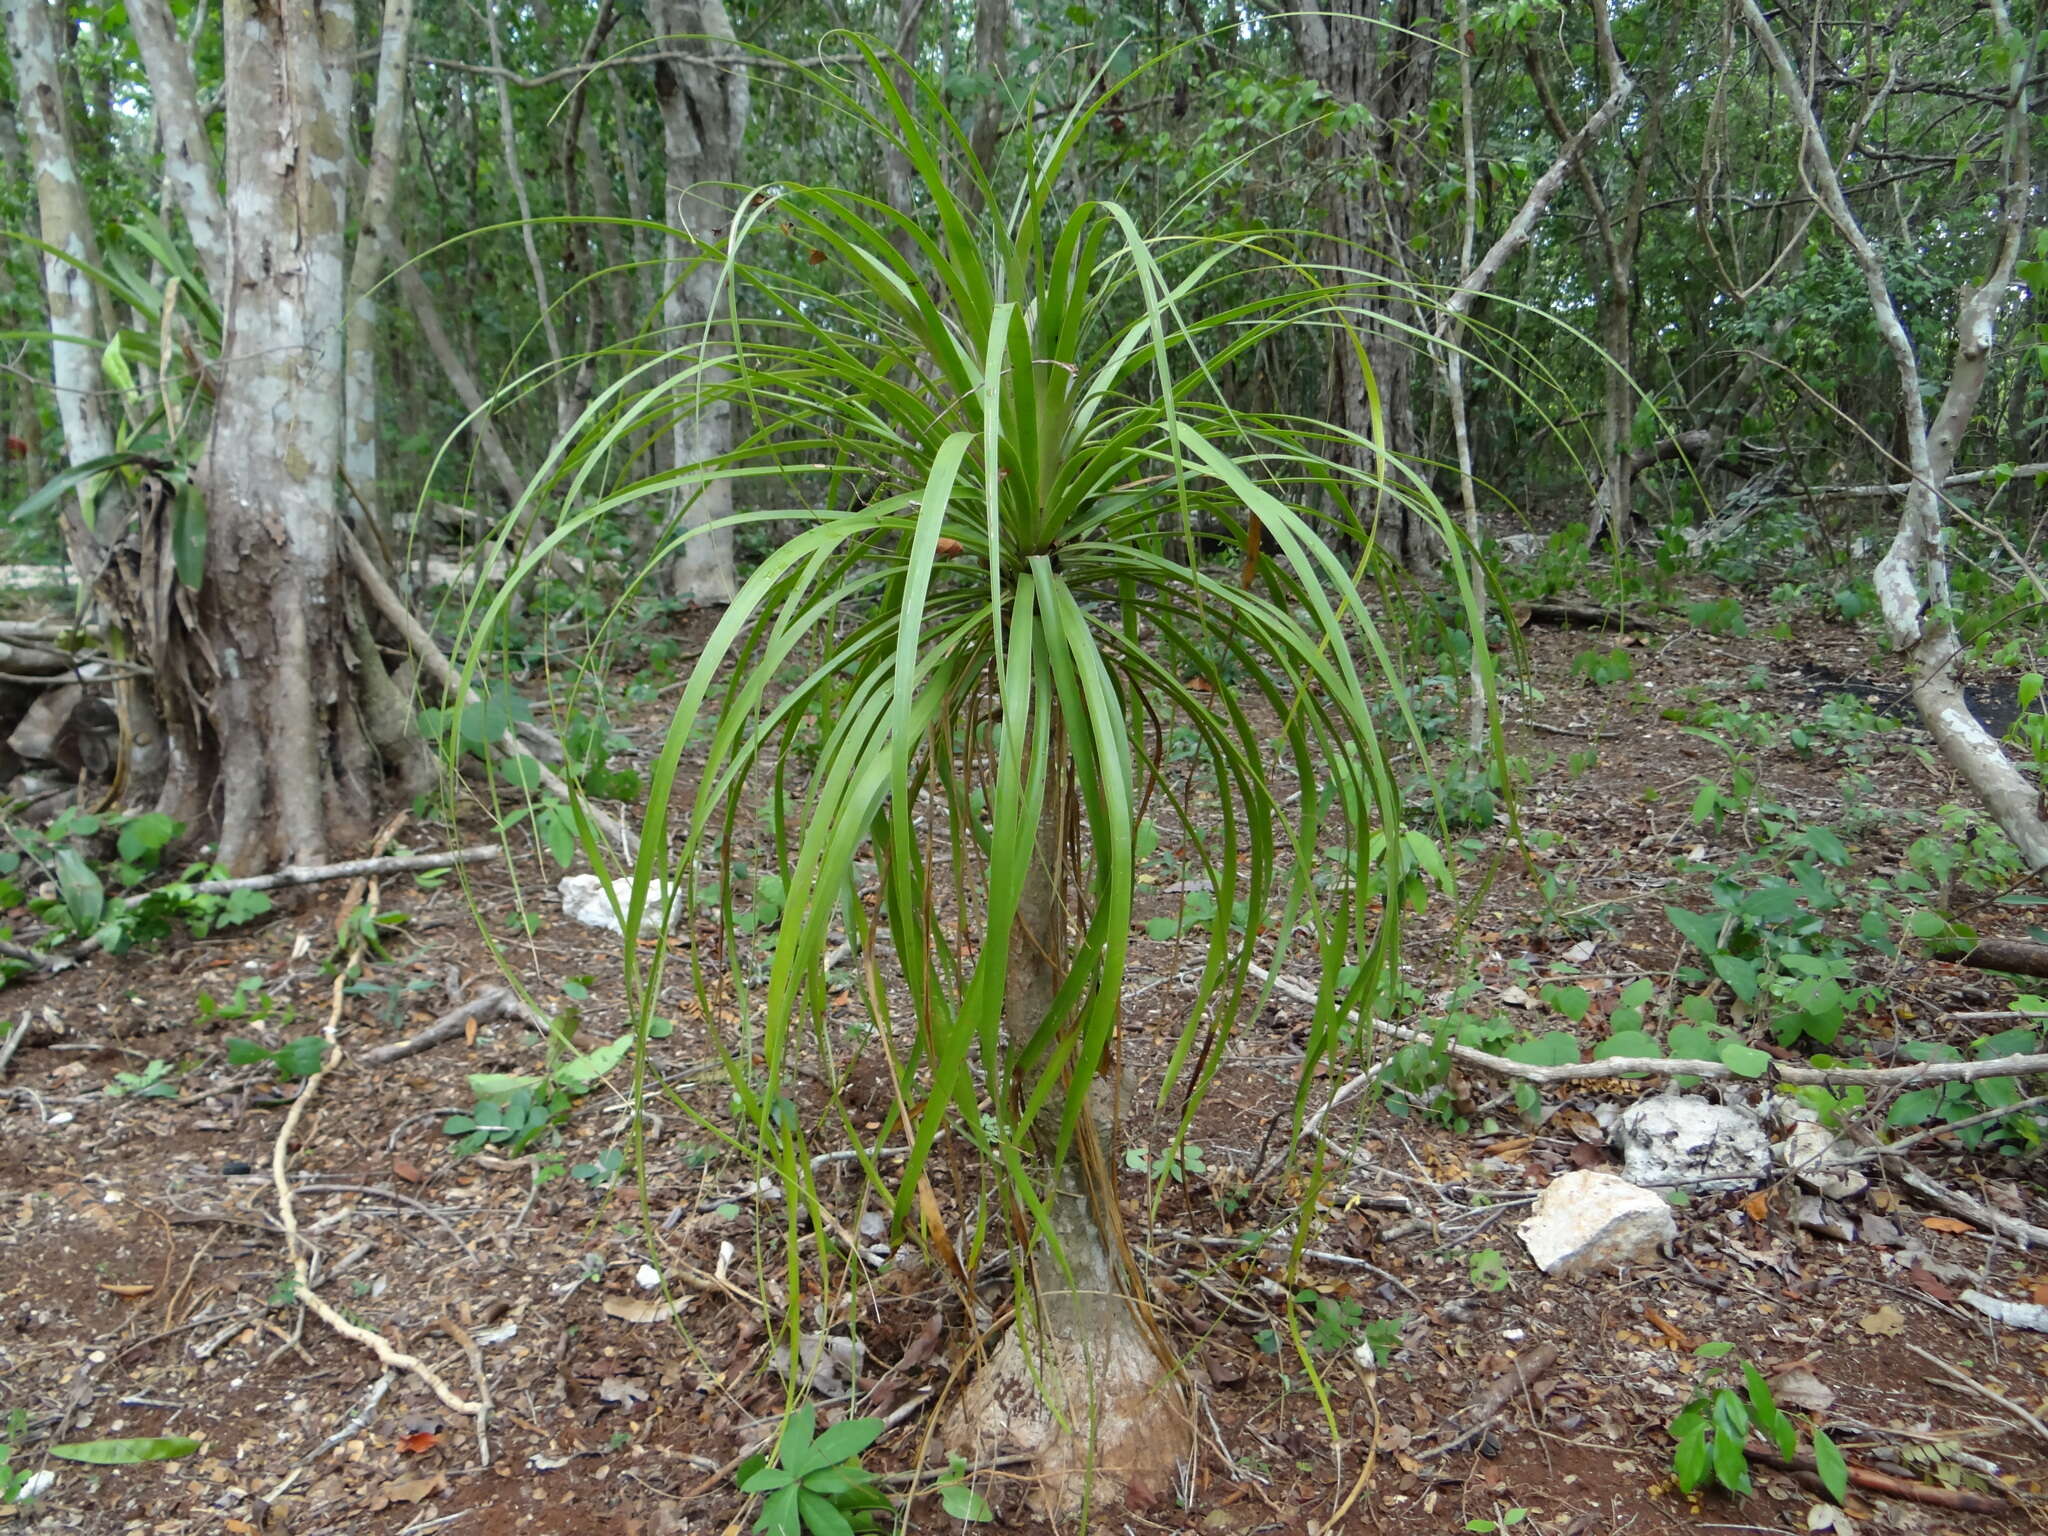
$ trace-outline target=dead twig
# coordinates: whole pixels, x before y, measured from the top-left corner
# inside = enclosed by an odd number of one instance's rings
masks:
[[[2048,1248],[2048,1230],[2021,1219],[1998,1212],[1985,1203],[1942,1184],[1914,1168],[1903,1159],[1887,1155],[1880,1159],[1886,1172],[1932,1203],[1979,1226],[1998,1232],[2027,1248]]]
[[[2048,1072],[2048,1054],[2030,1054],[1965,1061],[1931,1062],[1891,1068],[1815,1068],[1772,1059],[1757,1081],[1826,1086],[1906,1087]],[[1444,1041],[1440,1047],[1452,1060],[1505,1077],[1542,1085],[1634,1075],[1663,1079],[1681,1075],[1725,1081],[1741,1076],[1719,1060],[1612,1057],[1596,1062],[1537,1065],[1518,1062],[1452,1041]],[[1299,1002],[1315,1004],[1316,990],[1251,962],[1246,968],[1251,979],[1262,984],[1270,980],[1274,989]],[[1436,1042],[1429,1032],[1376,1019],[1370,1025],[1377,1034],[1405,1042]],[[1354,1024],[1363,1023],[1355,1012],[1347,1011],[1345,1018]]]
[[[2040,1418],[1987,1385],[1969,1376],[1941,1357],[1902,1339],[1898,1341],[1908,1350],[1935,1367],[1967,1390],[1992,1402],[2024,1423],[2044,1442],[2048,1442],[2048,1426]]]
[[[370,1049],[355,1058],[362,1066],[381,1066],[422,1053],[448,1041],[467,1035],[472,1026],[507,1016],[520,1019],[545,1034],[548,1024],[509,988],[491,988],[438,1018],[418,1035]]]
[[[1417,1460],[1426,1461],[1453,1453],[1480,1435],[1511,1401],[1525,1392],[1553,1368],[1562,1352],[1556,1343],[1544,1343],[1520,1358],[1479,1398],[1466,1409],[1452,1416],[1451,1423],[1464,1418],[1464,1424],[1451,1433],[1451,1437],[1434,1447],[1413,1453]]]
[[[2014,1507],[2006,1500],[1970,1490],[1937,1486],[1903,1479],[1852,1463],[1846,1470],[1851,1486],[1926,1505],[1967,1513],[2006,1514]],[[1816,1492],[1826,1492],[1810,1456],[1787,1458],[1760,1448],[1745,1446],[1745,1453],[1750,1459],[1791,1473],[1801,1484]]]

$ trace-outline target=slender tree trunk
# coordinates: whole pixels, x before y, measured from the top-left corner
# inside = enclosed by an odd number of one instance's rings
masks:
[[[680,389],[671,436],[676,470],[722,456],[732,445],[733,416],[730,402],[712,395],[727,376],[716,360],[729,354],[729,341],[720,333],[721,313],[731,302],[722,287],[722,258],[735,215],[735,190],[749,109],[748,81],[744,66],[731,62],[738,49],[723,0],[650,0],[649,22],[670,51],[716,54],[714,59],[658,62],[655,83],[663,121],[668,180],[669,261],[663,310],[668,342],[680,365],[697,369]],[[681,529],[690,533],[667,570],[671,591],[706,607],[726,604],[738,589],[731,527],[708,528],[732,513],[731,481],[719,477],[680,488]]]
[[[151,87],[151,102],[163,147],[165,176],[172,186],[179,206],[192,212],[186,223],[202,274],[217,296],[227,268],[226,221],[211,144],[200,111],[190,55],[167,5],[160,0],[139,0],[127,12]]]
[[[392,208],[403,145],[403,120],[414,0],[384,0],[375,104],[360,224],[349,277],[345,346],[343,467],[355,500],[381,537],[389,532],[378,476],[377,302],[373,295],[386,268],[392,225]]]
[[[46,0],[6,0],[7,41],[26,144],[35,171],[41,240],[87,266],[98,266],[99,256],[74,152],[73,128],[57,52],[58,17]],[[53,336],[79,338],[51,342],[52,382],[67,460],[75,466],[113,453],[114,431],[99,365],[100,309],[92,281],[69,262],[47,254],[43,260],[44,294]],[[96,521],[113,528],[122,522],[121,481],[111,478],[63,503],[61,533],[75,569],[87,576],[100,566],[100,542],[92,530]]]
[[[1893,360],[1901,388],[1901,418],[1910,478],[1895,539],[1872,573],[1879,604],[1896,649],[1906,657],[1914,675],[1913,695],[1923,723],[1943,754],[2017,846],[2030,868],[2048,867],[2048,817],[2043,814],[2040,791],[2022,775],[1969,708],[1963,685],[1964,647],[1955,626],[1950,589],[1944,487],[1988,376],[1998,311],[2007,293],[2026,230],[2031,188],[2028,74],[2033,60],[2003,0],[1990,0],[1991,19],[2005,58],[2003,160],[2006,174],[1986,279],[1960,299],[1948,386],[1932,421],[1927,417],[1920,361],[1891,293],[1885,263],[1846,199],[1835,163],[1795,65],[1755,0],[1740,0],[1743,19],[1772,67],[1801,132],[1803,169],[1816,199],[1847,245],[1865,283],[1876,326]]]
[[[551,365],[549,381],[555,402],[557,431],[566,432],[574,417],[569,378],[563,366],[564,354],[546,268],[539,253],[537,228],[519,151],[516,117],[510,86],[506,77],[497,18],[497,0],[486,0],[484,15],[492,63],[499,72],[494,76],[502,162],[519,211],[521,244],[526,254],[544,342]]]
[[[1331,178],[1326,227],[1333,265],[1354,285],[1357,333],[1363,340],[1363,358],[1351,332],[1336,334],[1328,373],[1330,417],[1356,440],[1338,452],[1360,476],[1359,511],[1381,548],[1401,564],[1418,571],[1432,570],[1441,553],[1433,535],[1388,488],[1398,483],[1382,456],[1413,463],[1419,448],[1413,396],[1417,311],[1409,262],[1410,208],[1425,169],[1416,125],[1432,94],[1439,13],[1435,0],[1333,0],[1328,4],[1302,8],[1286,16],[1305,73],[1342,105],[1365,107],[1367,122],[1338,135],[1334,153],[1367,171],[1362,192],[1349,177]]]
[[[1466,531],[1476,549],[1480,533],[1473,481],[1463,379],[1464,337],[1473,308],[1505,266],[1528,242],[1571,169],[1584,167],[1584,155],[1621,111],[1634,89],[1633,82],[1621,64],[1609,33],[1605,0],[1594,0],[1595,24],[1609,82],[1608,96],[1575,134],[1563,135],[1558,157],[1536,180],[1505,229],[1475,266],[1471,258],[1476,228],[1471,210],[1467,213],[1459,282],[1446,303],[1442,332]],[[1486,728],[1488,671],[1481,636],[1475,634],[1466,713],[1467,738],[1476,749]],[[1461,60],[1462,95],[1467,119],[1465,151],[1468,196],[1476,196],[1476,161],[1468,124],[1472,103],[1468,62]]]

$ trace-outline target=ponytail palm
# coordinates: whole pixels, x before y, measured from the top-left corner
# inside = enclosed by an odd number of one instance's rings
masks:
[[[1049,1501],[1070,1506],[1089,1488],[1158,1491],[1188,1440],[1170,1344],[1152,1324],[1120,1235],[1113,1187],[1118,1035],[1142,842],[1155,828],[1195,850],[1225,912],[1239,899],[1324,979],[1309,1068],[1328,1050],[1343,1006],[1367,1007],[1392,970],[1405,869],[1397,797],[1371,700],[1400,693],[1344,552],[1372,548],[1360,511],[1408,506],[1457,544],[1450,518],[1397,468],[1370,485],[1336,467],[1336,428],[1232,410],[1223,385],[1234,364],[1288,327],[1343,325],[1344,301],[1274,242],[1145,236],[1114,202],[1059,203],[1086,111],[1031,148],[1022,186],[1005,204],[922,82],[914,108],[871,55],[873,115],[833,81],[813,81],[819,100],[895,141],[919,175],[914,213],[838,188],[779,185],[753,193],[715,261],[728,305],[715,347],[699,337],[594,403],[548,480],[577,512],[555,534],[655,495],[728,478],[782,536],[714,628],[677,707],[655,770],[636,868],[636,909],[661,880],[714,884],[730,928],[733,833],[765,786],[787,900],[746,1038],[722,1041],[738,1100],[793,1191],[807,1189],[806,1127],[785,1109],[792,1057],[824,1038],[823,963],[841,925],[895,962],[892,985],[870,961],[867,1001],[897,1084],[896,1109],[877,1133],[839,1117],[899,1221],[916,1218],[918,1189],[942,1132],[980,1161],[983,1225],[1011,1235],[1024,1262],[1016,1326],[970,1390],[961,1424],[1039,1450]],[[1246,1007],[1253,934],[1216,921],[1158,1096],[1194,1114]],[[632,441],[722,392],[753,430],[729,457],[653,478],[604,483]],[[629,945],[628,969],[651,1010],[661,964]],[[677,771],[693,738],[705,753],[694,788]],[[910,1147],[900,1171],[869,1156],[886,1141]],[[967,166],[974,197],[955,191],[944,164]],[[708,989],[715,965],[692,951],[694,984]]]

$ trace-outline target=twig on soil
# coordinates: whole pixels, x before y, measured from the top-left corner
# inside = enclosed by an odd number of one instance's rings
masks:
[[[471,1335],[451,1317],[444,1315],[439,1322],[440,1329],[461,1348],[471,1367],[477,1386],[477,1399],[484,1409],[476,1416],[480,1467],[489,1468],[490,1454],[486,1431],[491,1404],[489,1386],[480,1351]]]
[[[1564,727],[1537,720],[1515,717],[1504,720],[1505,725],[1529,729],[1545,733],[1581,739],[1600,740],[1619,739],[1620,732],[1598,730],[1591,727]]]
[[[2024,1423],[2044,1442],[2048,1442],[2048,1426],[2040,1418],[1987,1385],[1974,1379],[1938,1356],[1902,1339],[1898,1341],[1907,1349],[1938,1369],[1966,1389],[1992,1402]]]
[[[2048,1248],[2048,1230],[2018,1218],[2008,1216],[1971,1197],[1944,1185],[1913,1168],[1904,1160],[1887,1155],[1880,1160],[1885,1171],[1931,1202],[1975,1224],[2003,1234],[2026,1248]]]
[[[2002,1498],[1959,1488],[1949,1488],[1906,1480],[1853,1464],[1846,1469],[1850,1485],[1916,1503],[1967,1513],[2008,1514],[2014,1506]],[[1815,1491],[1826,1492],[1809,1455],[1789,1459],[1760,1448],[1745,1446],[1745,1454],[1752,1460],[1789,1472],[1804,1486]]]
[[[0,1073],[4,1073],[10,1061],[27,1034],[33,1016],[25,1013],[19,1022],[9,1034],[4,1044],[0,1046]]]
[[[1366,1392],[1372,1416],[1372,1427],[1364,1466],[1348,1492],[1323,1526],[1324,1531],[1337,1531],[1345,1517],[1371,1482],[1376,1471],[1378,1446],[1382,1425],[1380,1408],[1375,1387],[1376,1372],[1359,1366],[1359,1375]]]
[[[1362,1258],[1326,1250],[1304,1247],[1302,1257],[1342,1267],[1362,1269],[1393,1285],[1419,1303],[1423,1300],[1409,1284],[1390,1272]],[[1153,1235],[1166,1240],[1208,1248],[1245,1250],[1246,1245],[1241,1239],[1230,1237],[1206,1237],[1180,1230],[1160,1229]],[[1270,1235],[1261,1245],[1261,1249],[1291,1251],[1291,1242],[1284,1237]]]
[[[1448,1439],[1435,1447],[1413,1453],[1417,1460],[1425,1461],[1451,1454],[1481,1434],[1510,1402],[1525,1392],[1553,1368],[1560,1355],[1560,1346],[1546,1342],[1523,1356],[1461,1414],[1453,1414],[1453,1420],[1463,1416],[1468,1421]]]
[[[473,1023],[480,1024],[508,1015],[520,1019],[545,1034],[547,1023],[509,988],[489,989],[440,1017],[416,1036],[369,1049],[355,1058],[361,1066],[381,1066],[416,1055],[458,1037],[465,1036]]]
[[[461,1398],[429,1365],[394,1348],[381,1334],[353,1323],[311,1288],[287,1171],[292,1138],[328,1071],[343,1057],[335,1037],[345,1002],[349,972],[362,956],[364,941],[358,936],[351,945],[345,963],[337,967],[324,1034],[329,1050],[321,1070],[308,1077],[287,1113],[272,1147],[271,1169],[287,1256],[294,1277],[296,1298],[341,1337],[371,1349],[388,1370],[406,1370],[422,1380],[450,1410],[475,1419],[481,1439],[487,1405]],[[371,878],[364,901],[373,917],[377,900],[376,882]],[[379,850],[395,832],[400,822],[394,819],[377,841]]]
[[[2048,1054],[2029,1054],[1964,1061],[1930,1062],[1892,1068],[1814,1068],[1771,1059],[1757,1083],[1776,1081],[1800,1085],[1905,1087],[2048,1072]],[[1536,1065],[1514,1061],[1449,1040],[1440,1046],[1451,1059],[1506,1077],[1544,1085],[1633,1075],[1661,1078],[1683,1075],[1718,1080],[1743,1077],[1719,1060],[1612,1057],[1595,1062]],[[1251,963],[1246,968],[1251,979],[1261,983],[1271,980],[1274,988],[1297,1001],[1313,1004],[1318,1000],[1314,989]],[[1381,1035],[1405,1042],[1435,1042],[1431,1033],[1375,1019],[1371,1027]],[[1363,1023],[1353,1011],[1344,1016],[1352,1023]]]

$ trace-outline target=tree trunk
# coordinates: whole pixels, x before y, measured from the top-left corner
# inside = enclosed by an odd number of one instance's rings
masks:
[[[1033,1504],[1055,1519],[1122,1504],[1143,1508],[1168,1492],[1181,1458],[1193,1445],[1185,1393],[1149,1315],[1121,1233],[1106,1120],[1091,1104],[1065,1163],[1047,1182],[1052,1245],[1040,1240],[1031,1255],[1030,1301],[962,1395],[943,1437],[971,1459],[985,1459],[1013,1447],[1033,1456]],[[1007,953],[1004,1032],[1012,1043],[1028,1037],[1048,1015],[1067,970],[1071,930],[1064,898],[1065,814],[1072,780],[1064,778],[1049,788]]]
[[[1388,555],[1414,571],[1432,570],[1442,553],[1432,532],[1385,488],[1397,484],[1381,456],[1413,463],[1419,446],[1413,402],[1414,276],[1408,265],[1411,203],[1425,169],[1415,120],[1431,99],[1439,18],[1434,0],[1333,0],[1286,16],[1305,73],[1343,105],[1367,108],[1367,122],[1337,135],[1331,152],[1370,170],[1362,193],[1344,177],[1332,177],[1326,223],[1332,263],[1353,286],[1364,359],[1350,331],[1338,330],[1330,362],[1328,410],[1332,420],[1357,440],[1332,451],[1361,477],[1359,516]],[[1377,415],[1367,383],[1368,368],[1379,400]]]
[[[197,477],[209,505],[209,539],[197,610],[216,667],[205,697],[210,739],[180,765],[218,797],[219,861],[236,872],[273,864],[325,863],[334,844],[366,834],[377,795],[348,667],[351,639],[344,606],[335,491],[341,444],[348,110],[354,63],[352,6],[321,4],[270,9],[250,0],[229,0],[226,21],[227,178],[234,235],[226,295],[223,376],[212,433]],[[173,784],[166,793],[191,797],[196,784]]]
[[[402,147],[413,0],[385,0],[375,101],[359,231],[349,277],[345,346],[343,467],[355,502],[381,538],[389,533],[379,482],[377,387],[377,301],[373,296],[388,263],[392,208]]]
[[[1795,65],[1755,0],[1740,0],[1743,19],[1767,58],[1801,130],[1803,169],[1817,200],[1848,246],[1865,285],[1876,327],[1894,361],[1903,403],[1900,418],[1911,476],[1894,541],[1872,572],[1879,605],[1896,650],[1906,658],[1915,678],[1912,691],[1921,720],[1944,757],[1979,797],[2033,870],[2048,867],[2048,817],[2043,814],[2039,792],[1974,716],[1965,697],[1962,672],[1967,652],[1957,631],[1951,599],[1945,498],[1942,493],[1988,377],[1999,309],[2008,292],[2027,227],[2031,187],[2028,56],[2004,0],[1990,0],[1991,17],[2004,57],[2003,185],[1985,282],[1965,292],[1958,306],[1949,381],[1932,423],[1925,412],[1926,382],[1915,348],[1891,294],[1885,262],[1848,203],[1836,165]]]
[[[35,172],[40,235],[47,245],[93,267],[100,259],[73,149],[73,129],[57,48],[59,17],[43,0],[7,0],[6,35],[28,155]],[[102,299],[91,280],[73,264],[46,254],[43,265],[44,291],[52,336],[79,338],[51,342],[51,378],[67,461],[74,466],[110,455],[116,448],[115,424],[100,367],[97,339],[105,334]],[[131,559],[114,559],[107,539],[120,536],[135,544],[138,509],[147,519],[152,498],[132,499],[126,481],[117,473],[88,482],[59,505],[60,532],[67,555],[83,583],[119,613],[135,613],[139,596],[126,579],[135,568]],[[138,682],[117,685],[118,707],[127,724],[128,757],[115,769],[115,786],[134,793],[153,793],[166,768],[162,729]]]
[[[729,62],[738,50],[723,0],[650,0],[649,22],[667,50],[717,54],[719,61],[658,62],[654,82],[662,116],[668,176],[667,220],[670,226],[664,317],[668,343],[684,367],[711,360],[683,386],[671,432],[676,470],[722,456],[731,447],[733,424],[730,402],[698,393],[718,389],[727,375],[715,362],[730,350],[719,329],[719,310],[730,302],[722,290],[722,254],[731,233],[741,152],[750,107],[745,67]],[[667,570],[673,594],[701,606],[728,604],[738,589],[731,527],[705,528],[731,515],[731,480],[719,477],[679,488],[675,510],[688,537]]]

